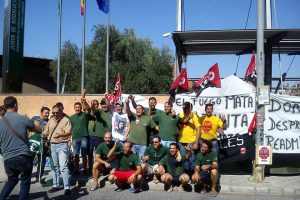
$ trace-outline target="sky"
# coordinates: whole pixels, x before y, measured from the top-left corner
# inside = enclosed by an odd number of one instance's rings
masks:
[[[123,32],[124,28],[133,28],[138,37],[151,39],[155,47],[160,48],[168,45],[175,56],[175,47],[172,39],[161,36],[165,33],[176,31],[176,18],[177,0],[110,0],[111,4],[110,11],[110,22]],[[26,0],[25,17],[25,30],[24,53],[25,56],[52,58],[57,57],[58,47],[58,0]],[[185,21],[184,30],[205,30],[244,29],[251,0],[184,0]],[[195,78],[202,77],[213,64],[218,61],[221,77],[225,77],[234,74],[237,66],[238,56],[234,55],[219,56],[215,55],[211,56],[188,56],[186,65],[189,78]],[[80,49],[82,46],[82,17],[80,14],[80,0],[63,0],[62,19],[62,41],[70,40],[76,43]],[[295,28],[300,29],[300,0],[272,0],[276,5],[277,24],[275,21],[275,15],[273,11],[273,17],[272,28]],[[94,35],[93,26],[97,24],[107,24],[107,15],[100,11],[95,0],[86,0],[86,44],[90,43]],[[257,25],[257,0],[252,0],[247,29],[256,29]],[[241,55],[236,76],[243,77],[250,60],[250,55]],[[300,56],[298,55],[291,66],[287,77],[300,77]],[[273,77],[280,77],[278,55],[273,55]],[[294,56],[282,56],[282,72],[286,72]],[[0,37],[3,38],[3,12],[4,0],[0,0]],[[3,40],[0,40],[0,55],[3,51]]]

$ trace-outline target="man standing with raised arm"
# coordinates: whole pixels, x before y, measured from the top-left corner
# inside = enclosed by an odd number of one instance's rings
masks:
[[[75,155],[75,167],[74,174],[79,174],[79,155],[81,154],[84,172],[86,175],[87,171],[87,165],[88,143],[88,124],[90,116],[90,108],[85,99],[86,98],[82,98],[81,103],[77,101],[74,105],[75,114],[73,114],[70,118],[71,123],[72,127],[71,131],[72,133],[72,140],[73,152]],[[82,107],[84,107],[84,112],[82,111]]]
[[[199,118],[199,122],[201,125],[201,139],[204,140],[211,141],[212,143],[212,150],[216,152],[218,156],[219,151],[219,147],[217,139],[218,137],[218,133],[223,134],[225,129],[227,129],[227,125],[226,120],[224,115],[221,116],[221,118],[217,117],[218,116],[213,115],[213,104],[207,104],[206,103],[205,108],[206,115]]]
[[[170,102],[165,102],[164,106],[164,110],[165,112],[158,115],[153,116],[152,119],[159,124],[159,128],[158,135],[161,139],[161,144],[166,147],[169,147],[170,144],[176,142],[177,138],[177,136],[179,132],[178,128],[179,118],[173,110],[173,104]]]

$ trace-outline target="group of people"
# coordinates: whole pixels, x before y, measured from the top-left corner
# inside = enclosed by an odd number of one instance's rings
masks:
[[[185,185],[189,183],[190,179],[195,183],[211,188],[210,196],[217,196],[218,166],[218,134],[222,134],[227,127],[224,116],[218,117],[213,114],[213,104],[205,105],[206,116],[199,116],[193,109],[193,105],[189,102],[185,102],[183,106],[183,112],[178,114],[173,111],[173,103],[168,101],[164,103],[164,111],[156,108],[157,100],[153,97],[149,98],[149,107],[145,108],[135,102],[135,98],[131,94],[123,103],[120,99],[116,103],[109,102],[108,94],[100,101],[92,100],[90,106],[86,101],[85,92],[80,101],[74,104],[74,114],[69,116],[63,112],[63,105],[59,102],[52,107],[50,117],[50,109],[42,106],[40,115],[32,118],[31,120],[24,116],[17,114],[18,107],[16,98],[11,96],[4,99],[5,116],[0,119],[0,144],[5,167],[8,179],[0,195],[1,199],[5,199],[17,183],[19,174],[25,175],[19,168],[20,157],[26,157],[28,164],[27,176],[21,179],[21,194],[26,195],[29,191],[33,157],[28,142],[27,130],[31,131],[31,137],[35,137],[41,142],[36,154],[38,161],[36,180],[41,182],[44,171],[46,157],[49,156],[53,183],[50,193],[60,190],[59,175],[63,177],[63,185],[66,195],[70,195],[70,178],[71,174],[68,164],[71,151],[74,156],[74,166],[73,175],[81,173],[79,163],[80,155],[82,159],[82,173],[87,174],[92,173],[93,179],[93,185],[89,190],[93,191],[99,188],[99,175],[107,176],[109,182],[117,184],[116,192],[124,190],[124,184],[129,186],[129,190],[134,193],[141,192],[141,183],[146,179],[152,179],[154,183],[163,182],[169,192],[177,185],[183,191]],[[14,166],[18,170],[10,170]],[[134,113],[130,108],[135,108]],[[10,164],[18,160],[15,164]]]

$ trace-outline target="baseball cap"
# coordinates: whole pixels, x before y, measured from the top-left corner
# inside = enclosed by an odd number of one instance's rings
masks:
[[[102,100],[101,98],[100,104],[102,105],[106,105],[106,101],[104,97]]]
[[[119,100],[114,104],[117,105],[123,106],[124,105],[122,101],[120,100]]]

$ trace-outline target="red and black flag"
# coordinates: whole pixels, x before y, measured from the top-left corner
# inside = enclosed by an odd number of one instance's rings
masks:
[[[121,87],[120,76],[118,72],[115,85],[114,90],[110,96],[109,98],[109,102],[114,105],[122,95]]]
[[[251,122],[248,128],[248,133],[255,133],[256,131],[256,127],[257,113],[255,113]]]
[[[189,91],[188,81],[187,72],[185,68],[183,68],[181,72],[171,86],[170,91],[169,89],[169,93],[175,100],[175,95],[180,93],[184,93]]]
[[[245,74],[244,79],[246,81],[250,82],[254,85],[256,85],[257,74],[256,73],[255,55],[254,51],[251,58],[251,59]]]
[[[209,87],[216,87],[220,88],[221,86],[221,82],[219,70],[218,63],[216,63],[209,69],[205,76],[204,76],[195,83],[194,87],[196,91],[195,91],[198,97],[199,96],[203,90]]]

